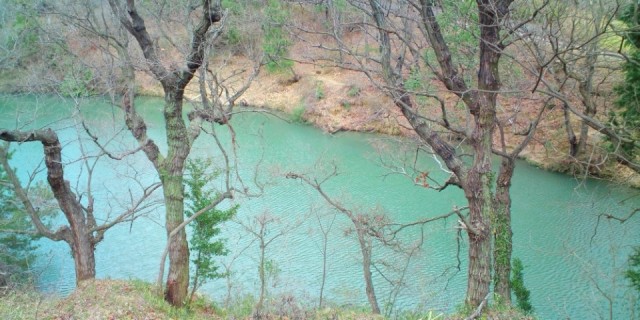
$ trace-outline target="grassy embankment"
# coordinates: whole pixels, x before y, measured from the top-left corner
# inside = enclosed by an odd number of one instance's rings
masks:
[[[0,319],[10,320],[35,319],[191,319],[252,319],[254,302],[250,297],[239,298],[229,308],[222,308],[203,297],[198,297],[189,308],[177,309],[170,306],[158,295],[151,284],[136,280],[129,281],[117,280],[95,280],[84,283],[66,298],[49,295],[44,295],[33,290],[23,290],[9,293],[0,298]],[[363,307],[326,307],[318,310],[312,306],[303,306],[290,297],[273,303],[261,319],[359,319],[364,320],[387,319],[381,316],[371,314]],[[394,319],[459,320],[465,318],[457,314],[447,315],[436,312],[426,312],[420,313],[406,312],[390,317]],[[497,308],[486,312],[481,319],[513,319],[530,320],[534,318],[522,314],[515,310],[506,308]]]

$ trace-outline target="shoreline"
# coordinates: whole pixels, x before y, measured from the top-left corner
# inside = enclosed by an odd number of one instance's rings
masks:
[[[336,101],[322,101],[316,98],[301,110],[291,103],[281,103],[258,90],[250,88],[247,93],[247,97],[239,101],[238,106],[242,107],[251,106],[257,110],[280,113],[291,122],[298,122],[310,125],[324,132],[332,135],[342,132],[354,132],[378,134],[411,138],[415,138],[415,133],[409,129],[407,124],[402,124],[403,118],[398,114],[394,114],[395,109],[381,107],[376,110],[366,110],[368,106],[360,101],[363,97],[351,97],[354,105],[349,108],[343,107],[344,100],[335,89],[331,91],[331,96],[336,96],[343,101],[336,106],[330,106]],[[590,178],[608,181],[636,189],[640,189],[640,175],[628,168],[618,163],[612,163],[596,168],[589,168],[588,175],[583,172],[578,159],[571,159],[564,155],[558,150],[549,151],[541,143],[532,143],[517,157],[529,164],[546,171],[560,173],[582,179],[586,176]],[[27,94],[53,94],[42,92],[27,92],[22,90],[17,86],[6,87],[6,83],[0,90],[0,94],[12,95]],[[162,99],[161,89],[153,87],[140,88],[137,96]],[[282,82],[277,76],[271,76],[271,81],[277,83]],[[185,94],[187,98],[194,100],[196,96]],[[304,90],[294,90],[304,96]],[[381,115],[382,121],[373,116]],[[381,105],[385,102],[379,97],[382,101]],[[102,95],[93,95],[97,97]]]

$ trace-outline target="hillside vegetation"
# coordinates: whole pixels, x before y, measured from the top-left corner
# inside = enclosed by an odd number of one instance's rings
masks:
[[[291,121],[302,121],[316,126],[329,133],[344,131],[357,131],[410,136],[414,133],[389,96],[364,73],[347,66],[350,59],[322,49],[333,41],[330,29],[326,30],[328,13],[316,6],[291,3],[282,7],[286,10],[286,29],[292,34],[283,38],[286,49],[281,52],[284,67],[272,69],[264,67],[238,102],[242,105],[283,111],[291,115]],[[511,89],[522,91],[525,95],[516,98],[506,94],[501,98],[497,118],[514,118],[516,127],[506,131],[506,142],[511,148],[518,144],[518,133],[524,130],[542,104],[548,107],[548,114],[542,118],[534,138],[519,156],[544,169],[582,176],[588,174],[636,187],[640,187],[640,175],[608,156],[607,141],[604,135],[592,129],[588,131],[587,143],[588,149],[581,158],[571,156],[564,112],[561,103],[539,94],[527,94],[539,81],[536,74],[527,73],[525,68],[535,57],[531,50],[549,50],[549,48],[527,48],[527,43],[514,45],[506,50],[507,61],[501,64],[502,81]],[[74,30],[58,35],[64,37],[69,50],[81,59],[75,62],[60,56],[63,52],[49,52],[42,56],[32,52],[25,58],[13,59],[0,70],[0,91],[9,92],[80,93],[103,92],[107,88],[97,88],[104,85],[97,78],[97,71],[84,67],[103,64],[97,58],[100,49],[95,43],[86,43],[73,37],[80,30]],[[229,77],[241,70],[246,74],[255,56],[254,47],[262,43],[255,35],[264,25],[260,18],[243,9],[241,5],[222,1],[230,10],[231,20],[220,44],[216,47],[210,63],[218,65],[216,72]],[[594,117],[603,123],[607,123],[612,112],[612,102],[616,95],[614,87],[623,82],[622,59],[607,59],[606,54],[593,71],[592,102],[595,106]],[[356,27],[341,27],[343,46],[356,48],[368,45],[365,38],[369,35]],[[162,96],[162,87],[146,72],[138,71],[138,94]],[[562,98],[579,105],[583,99],[577,87],[580,80],[569,77],[564,80],[567,92]],[[575,68],[576,72],[581,72],[589,62],[581,55],[580,48],[563,54],[574,59],[565,69]],[[623,38],[604,32],[599,43],[601,50],[617,50]],[[345,11],[339,17],[344,25],[349,25],[349,19],[360,19],[355,12]],[[192,82],[185,94],[196,99],[199,95],[198,82]],[[579,117],[570,117],[572,130],[579,133],[582,125]],[[458,98],[449,94],[444,94],[446,104],[457,105]],[[433,92],[446,91],[442,85],[430,79]],[[459,45],[464,48],[470,40],[460,33]],[[464,121],[465,114],[453,112],[453,121]],[[581,19],[594,14],[581,7]],[[550,71],[562,67],[559,62],[549,64]],[[427,106],[437,113],[439,106]],[[531,30],[543,28],[532,23]],[[178,58],[181,53],[176,51],[174,55]],[[237,80],[232,86],[239,87]],[[501,138],[496,134],[496,143]]]

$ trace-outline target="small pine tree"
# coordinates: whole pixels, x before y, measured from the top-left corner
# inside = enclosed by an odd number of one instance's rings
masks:
[[[264,34],[263,43],[262,47],[267,58],[266,70],[273,73],[290,70],[293,65],[292,61],[287,59],[288,52],[291,45],[291,41],[286,33],[285,25],[290,16],[288,9],[282,1],[278,0],[269,0],[265,9],[265,21],[262,27]]]
[[[0,165],[0,287],[9,288],[17,284],[24,283],[32,278],[30,271],[36,257],[35,252],[36,247],[33,242],[38,236],[19,232],[33,231],[33,227],[29,218],[26,214],[15,194],[3,165]],[[8,152],[7,159],[12,155]]]
[[[524,312],[528,314],[533,312],[533,308],[530,302],[530,291],[526,287],[524,283],[524,276],[523,271],[524,267],[522,261],[516,257],[513,261],[512,271],[512,275],[511,284],[512,290],[516,297],[518,307]]]
[[[225,240],[217,238],[221,231],[219,225],[230,219],[236,214],[238,207],[235,206],[227,210],[212,208],[203,213],[194,220],[190,241],[192,256],[192,262],[195,268],[191,278],[192,285],[191,298],[200,286],[206,281],[224,277],[224,273],[219,272],[219,266],[214,262],[215,257],[227,255],[228,251],[225,247]],[[216,190],[206,186],[220,175],[218,171],[211,172],[211,161],[200,159],[187,161],[185,183],[187,187],[186,194],[189,202],[185,214],[190,217],[201,210],[211,205],[217,194]]]
[[[629,4],[622,12],[619,19],[627,25],[628,29],[625,35],[625,40],[627,45],[628,59],[623,65],[624,75],[624,82],[615,87],[615,91],[618,95],[615,105],[616,109],[609,114],[611,124],[620,136],[627,138],[631,142],[622,142],[621,146],[624,151],[631,155],[637,155],[640,153],[635,142],[640,140],[640,32],[637,31],[640,24],[640,4]]]
[[[629,260],[629,269],[625,273],[625,277],[631,282],[631,286],[640,293],[640,246],[634,247],[634,252],[630,255]]]

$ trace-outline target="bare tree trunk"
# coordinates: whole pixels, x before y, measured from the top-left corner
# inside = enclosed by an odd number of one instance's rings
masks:
[[[49,183],[61,209],[65,215],[70,226],[72,236],[72,240],[69,244],[71,248],[74,259],[76,278],[76,283],[95,278],[95,259],[94,255],[95,245],[90,229],[85,218],[83,210],[74,193],[70,189],[69,182],[64,180],[63,175],[59,143],[55,146],[45,146],[45,150],[48,173],[47,179]]]
[[[371,250],[371,240],[366,240],[365,230],[361,229],[365,226],[360,225],[354,221],[356,225],[361,252],[363,259],[363,272],[365,283],[365,288],[367,297],[373,314],[380,314],[380,309],[377,300],[373,283],[372,276],[371,267],[372,263]]]
[[[146,123],[136,112],[133,101],[135,89],[132,82],[135,77],[132,64],[125,48],[121,48],[120,53],[130,64],[122,68],[129,79],[128,87],[124,93],[123,104],[127,127],[142,147],[147,157],[153,164],[158,173],[163,186],[166,212],[166,230],[170,243],[168,251],[169,259],[169,269],[165,291],[165,299],[174,306],[182,306],[187,300],[189,281],[189,249],[184,229],[179,230],[174,237],[169,236],[184,222],[184,197],[183,174],[185,161],[189,154],[193,142],[200,134],[199,123],[202,119],[199,115],[190,116],[190,128],[186,126],[183,116],[184,89],[193,78],[196,71],[203,64],[208,32],[211,26],[222,18],[218,1],[202,0],[202,15],[191,35],[191,44],[181,70],[173,70],[166,68],[159,56],[158,48],[147,30],[143,17],[138,13],[135,1],[129,0],[124,3],[114,0],[108,0],[112,11],[119,19],[122,26],[135,38],[154,77],[162,85],[165,96],[164,115],[168,148],[166,158],[160,154],[158,146],[146,136]]]
[[[463,130],[455,129],[446,118],[444,102],[442,103],[443,117],[440,125],[453,132],[458,132],[465,135],[473,152],[472,164],[467,165],[457,156],[454,148],[443,139],[419,113],[418,109],[412,102],[412,94],[404,88],[406,70],[402,70],[404,62],[402,56],[392,60],[392,48],[399,47],[389,39],[395,33],[388,31],[392,29],[387,22],[387,13],[379,1],[370,0],[371,16],[378,30],[378,39],[380,54],[381,75],[386,83],[395,102],[418,135],[440,157],[452,174],[446,185],[456,185],[463,189],[467,200],[470,214],[468,221],[461,221],[469,237],[469,259],[466,304],[472,307],[480,306],[488,295],[491,278],[492,240],[492,218],[497,214],[493,192],[495,174],[492,170],[493,136],[497,125],[496,114],[496,102],[501,86],[499,76],[499,61],[504,47],[500,33],[503,21],[513,0],[477,0],[479,36],[479,66],[477,72],[477,89],[470,88],[457,66],[434,13],[435,2],[431,0],[422,0],[412,5],[420,12],[422,28],[437,59],[439,69],[434,74],[444,85],[450,93],[455,94],[464,103],[473,119],[473,124]],[[407,47],[411,47],[412,42],[401,39]]]
[[[76,283],[79,283],[85,280],[95,279],[96,272],[95,269],[95,246],[92,237],[90,237],[90,231],[85,229],[74,232],[74,242],[71,244],[75,267],[76,279]]]
[[[493,222],[494,234],[494,291],[505,305],[511,304],[510,278],[512,249],[511,211],[511,200],[510,195],[511,179],[513,175],[515,162],[510,158],[503,158],[501,164],[496,186],[495,207],[495,218]]]
[[[593,95],[592,80],[594,72],[594,66],[586,68],[589,70],[589,75],[584,80],[580,82],[579,87],[579,91],[581,95],[583,104],[585,107],[585,115],[590,118],[594,118],[596,114],[597,109],[594,101],[593,100]],[[588,139],[589,125],[586,121],[582,121],[581,126],[580,135],[577,148],[576,154],[584,153],[586,150]],[[595,64],[595,59],[591,58],[592,59],[587,58],[587,63],[591,63]],[[597,55],[593,54],[591,56],[595,57]]]
[[[335,220],[336,216],[334,215],[330,224],[325,228],[321,221],[319,216],[316,216],[323,236],[322,253],[322,274],[320,290],[319,295],[319,304],[318,308],[322,308],[324,300],[324,290],[326,282],[327,273],[328,247],[329,237],[329,233],[332,227]]]
[[[570,122],[570,112],[568,108],[567,103],[564,103],[563,107],[564,113],[564,123],[567,134],[567,137],[570,144],[570,156],[574,157],[578,154],[579,146],[578,142]],[[583,121],[582,123],[583,127],[587,122]],[[584,127],[583,129],[580,131],[584,131]]]
[[[261,314],[264,303],[266,292],[266,285],[265,254],[266,248],[264,240],[264,236],[260,240],[260,253],[259,270],[260,288],[260,292],[259,299],[257,303],[255,308],[257,314]],[[262,231],[260,233],[264,235]]]
[[[47,171],[47,181],[69,225],[62,228],[55,232],[49,231],[40,220],[35,210],[31,207],[30,203],[15,174],[6,161],[6,155],[2,157],[3,166],[8,173],[18,194],[28,211],[39,233],[50,239],[57,241],[64,240],[70,246],[74,260],[76,277],[76,283],[95,278],[95,245],[99,239],[94,237],[91,225],[96,221],[92,221],[93,213],[85,217],[85,212],[76,195],[71,189],[69,182],[64,179],[64,170],[61,155],[62,147],[56,133],[50,129],[27,132],[13,131],[0,131],[0,139],[7,141],[17,141],[21,142],[32,141],[38,141],[43,144]],[[93,210],[89,207],[88,211]]]
[[[575,154],[577,155],[580,153],[584,153],[585,148],[586,150],[588,135],[589,127],[587,123],[583,121],[581,124],[580,129],[580,134],[578,142],[577,142]]]
[[[72,240],[69,244],[72,250],[75,265],[76,279],[77,283],[86,280],[95,278],[95,263],[94,250],[95,244],[89,227],[85,218],[83,209],[76,196],[71,189],[68,181],[65,181],[61,156],[61,146],[57,136],[53,131],[49,130],[46,132],[51,135],[52,143],[44,143],[45,157],[45,161],[47,168],[47,180],[61,209],[70,225]]]
[[[486,174],[481,175],[472,171],[469,174],[469,180],[465,189],[465,193],[468,201],[470,214],[469,225],[465,226],[469,239],[469,245],[468,260],[469,258],[467,289],[466,297],[465,301],[468,306],[476,306],[480,304],[487,295],[489,291],[489,285],[491,277],[491,248],[490,225],[489,217],[493,214],[493,210],[490,184],[490,175]]]
[[[466,181],[465,195],[469,202],[471,228],[468,229],[470,241],[469,256],[468,285],[466,303],[470,306],[478,306],[489,293],[489,284],[491,277],[491,217],[496,214],[491,186],[493,182],[492,161],[493,133],[496,126],[496,101],[500,86],[498,67],[501,54],[500,25],[500,17],[507,13],[510,1],[502,1],[497,4],[491,0],[477,0],[479,24],[480,28],[480,62],[478,74],[478,88],[477,95],[469,108],[475,120],[471,144],[474,151],[474,159]]]
[[[193,280],[193,283],[190,295],[189,296],[188,304],[190,304],[193,300],[195,293],[198,288],[199,284],[200,270],[196,265],[195,272]],[[197,259],[199,260],[201,258],[201,254],[199,251]]]
[[[597,107],[593,97],[593,81],[597,59],[598,41],[593,41],[587,45],[586,54],[586,59],[583,71],[584,75],[572,75],[579,83],[578,89],[585,109],[585,115],[590,118],[592,118],[596,115]],[[587,145],[589,129],[589,124],[583,120],[581,124],[579,141],[578,141],[577,146],[576,155],[585,154]],[[596,34],[600,34],[600,27],[596,24]]]
[[[380,314],[380,309],[378,304],[373,282],[371,269],[372,265],[372,240],[373,242],[372,226],[367,221],[367,215],[358,215],[344,207],[340,204],[336,202],[327,195],[322,188],[320,183],[313,181],[306,177],[297,173],[289,172],[285,177],[292,179],[300,179],[311,186],[318,191],[323,198],[333,207],[347,216],[353,224],[358,240],[363,261],[362,263],[366,294],[373,313]],[[329,228],[325,231],[321,225],[326,241]],[[336,174],[335,170],[332,175]],[[325,255],[326,258],[326,250]]]
[[[328,239],[325,235],[325,237],[323,241],[323,256],[322,271],[322,275],[320,288],[319,297],[319,308],[323,308],[323,302],[324,290],[326,281],[327,269],[327,247]]]

